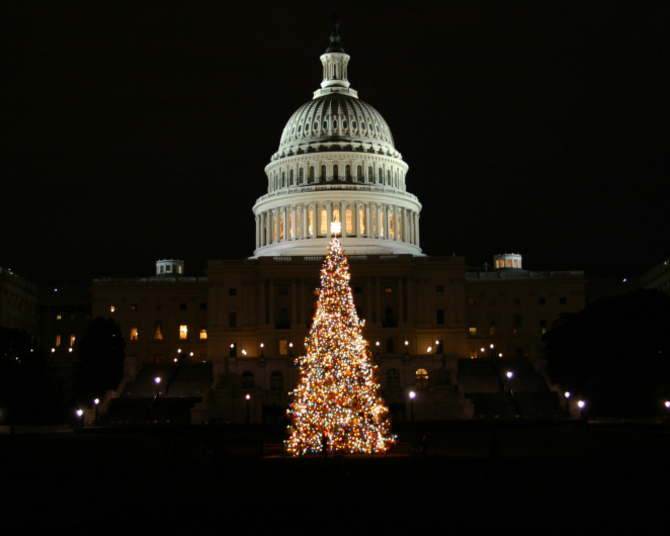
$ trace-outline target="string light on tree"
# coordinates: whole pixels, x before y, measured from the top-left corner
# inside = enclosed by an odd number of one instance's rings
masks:
[[[325,444],[331,452],[366,453],[386,451],[392,439],[389,429],[388,410],[379,394],[379,385],[376,380],[377,369],[362,333],[362,323],[357,314],[350,285],[350,275],[348,261],[342,250],[337,235],[341,230],[339,222],[333,222],[331,229],[332,238],[321,271],[321,286],[318,292],[317,307],[309,334],[305,341],[306,355],[295,359],[299,369],[299,383],[292,393],[292,402],[287,412],[292,422],[286,444],[288,452],[295,455],[321,451]]]

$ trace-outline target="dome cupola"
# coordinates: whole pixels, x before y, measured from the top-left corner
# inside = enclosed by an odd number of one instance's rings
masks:
[[[257,200],[253,210],[256,217],[256,249],[253,256],[322,255],[329,240],[330,221],[342,222],[342,246],[348,254],[389,254],[400,253],[420,255],[418,222],[421,205],[415,196],[405,190],[405,179],[408,167],[395,147],[390,128],[380,113],[360,99],[348,80],[348,66],[350,57],[340,45],[339,22],[333,17],[330,45],[321,57],[323,81],[311,100],[299,108],[291,117],[284,128],[278,149],[265,169],[268,180],[268,193]]]

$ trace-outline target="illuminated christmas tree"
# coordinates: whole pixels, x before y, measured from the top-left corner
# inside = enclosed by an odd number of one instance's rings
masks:
[[[289,427],[290,436],[287,442],[287,450],[294,455],[320,451],[325,445],[332,451],[355,453],[385,452],[391,440],[387,416],[388,410],[379,394],[379,386],[375,378],[377,366],[373,364],[367,341],[362,337],[362,324],[355,309],[350,283],[349,265],[336,235],[339,231],[333,223],[333,237],[321,270],[321,287],[318,291],[317,308],[309,335],[305,341],[306,355],[296,359],[299,369],[299,383],[292,393],[293,401],[287,413],[293,422]]]

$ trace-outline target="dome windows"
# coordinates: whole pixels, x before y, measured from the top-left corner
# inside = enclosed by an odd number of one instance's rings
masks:
[[[356,129],[356,121],[354,121],[356,120],[352,121],[352,128],[355,129]]]
[[[370,131],[373,131],[373,127],[371,123],[369,123],[368,126]]]
[[[298,128],[298,133],[300,134],[302,129],[302,125],[299,125]]]
[[[347,127],[347,121],[345,120],[343,120],[342,125],[345,130]]]
[[[333,120],[333,128],[336,129],[338,128],[338,125],[337,120]]]
[[[323,128],[324,130],[328,129],[328,122],[329,121],[325,120],[323,122]]]

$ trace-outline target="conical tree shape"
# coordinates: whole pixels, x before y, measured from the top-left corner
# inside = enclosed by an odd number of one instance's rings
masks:
[[[377,366],[373,364],[367,341],[362,337],[362,326],[355,309],[350,283],[349,264],[338,239],[333,237],[321,270],[321,286],[315,315],[309,335],[305,341],[306,355],[296,360],[299,367],[299,382],[292,394],[293,400],[288,411],[292,423],[286,449],[294,455],[322,451],[325,436],[329,450],[356,453],[385,452],[391,439],[387,415],[388,410],[379,394],[379,386],[375,378]]]

